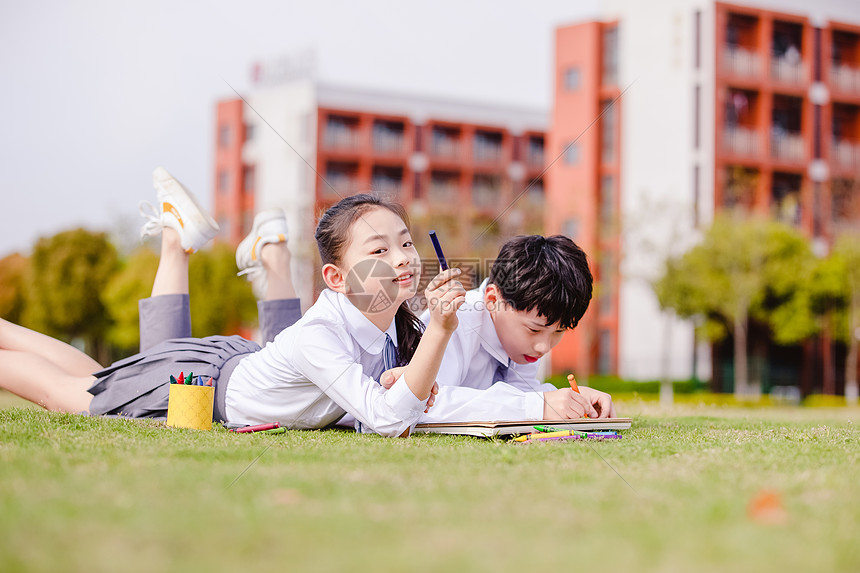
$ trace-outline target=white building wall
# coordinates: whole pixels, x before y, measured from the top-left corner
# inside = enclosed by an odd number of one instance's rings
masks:
[[[651,285],[660,275],[666,257],[681,252],[695,240],[694,189],[694,164],[700,162],[700,207],[712,200],[712,191],[707,183],[710,169],[705,166],[708,149],[695,150],[693,141],[694,87],[706,73],[694,70],[694,12],[703,10],[702,30],[714,24],[706,18],[707,2],[691,0],[661,0],[644,3],[634,0],[605,1],[604,21],[619,20],[619,85],[627,90],[621,99],[621,177],[622,249],[619,321],[619,375],[631,379],[687,378],[692,375],[694,347],[693,325],[660,310]],[[713,131],[703,130],[700,141],[712,147]],[[702,125],[712,121],[712,113],[703,108]],[[713,99],[707,87],[702,85],[702,102]],[[703,50],[702,61],[707,59],[708,50]]]
[[[244,145],[243,154],[244,161],[256,169],[255,210],[259,212],[272,207],[286,210],[289,233],[288,245],[292,254],[292,271],[295,287],[305,309],[314,302],[313,282],[314,262],[316,247],[313,237],[315,222],[314,204],[316,174],[310,166],[315,166],[317,99],[315,81],[301,80],[256,90],[248,101],[253,110],[246,106],[244,112],[245,122],[254,126],[255,137]]]

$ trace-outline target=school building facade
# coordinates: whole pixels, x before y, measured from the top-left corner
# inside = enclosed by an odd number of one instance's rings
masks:
[[[606,0],[600,19],[557,28],[555,42],[555,93],[545,155],[561,159],[546,175],[547,233],[564,232],[592,253],[599,291],[587,315],[586,339],[565,338],[559,350],[580,353],[587,371],[635,379],[690,378],[714,379],[715,388],[728,388],[731,347],[705,345],[695,339],[693,325],[661,312],[650,286],[666,256],[683,252],[721,209],[740,206],[798,227],[823,252],[840,230],[860,226],[860,13],[847,1],[765,0],[736,4],[699,0]],[[840,368],[826,368],[826,363],[846,359],[832,354],[831,341],[818,341],[797,349],[782,349],[766,341],[758,347],[770,372],[759,373],[767,384],[798,385],[805,394],[812,390],[841,393]]]

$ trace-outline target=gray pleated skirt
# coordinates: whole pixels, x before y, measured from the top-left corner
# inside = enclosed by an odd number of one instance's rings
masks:
[[[216,394],[213,421],[227,421],[224,409],[224,397],[230,374],[242,357],[261,349],[258,344],[238,336],[212,336],[204,338],[183,338],[166,340],[140,353],[117,362],[93,375],[98,378],[88,391],[94,396],[90,406],[90,415],[112,415],[137,418],[165,418],[167,413],[170,375],[177,377],[181,370],[186,375],[192,372],[196,378],[199,374],[207,380],[211,376],[216,388]]]

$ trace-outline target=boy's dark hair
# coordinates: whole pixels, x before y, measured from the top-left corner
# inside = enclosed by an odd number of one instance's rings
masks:
[[[570,239],[561,235],[546,237],[538,235],[517,236],[503,245],[489,275],[489,283],[497,285],[505,302],[511,305],[515,310],[528,312],[536,308],[538,314],[546,319],[547,326],[558,322],[562,328],[574,328],[585,313],[592,296],[593,280],[585,252]]]

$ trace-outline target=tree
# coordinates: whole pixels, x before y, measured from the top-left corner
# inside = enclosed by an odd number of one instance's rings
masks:
[[[189,272],[192,324],[195,336],[206,336],[218,334],[235,334],[243,327],[255,324],[257,315],[256,302],[249,282],[236,276],[237,271],[234,250],[227,245],[217,244],[212,249],[194,254],[190,260]]]
[[[112,319],[112,323],[106,333],[107,341],[114,347],[121,350],[124,355],[136,353],[140,343],[139,328],[139,312],[138,301],[150,295],[159,259],[158,255],[150,249],[143,247],[133,252],[123,263],[122,268],[111,280],[106,287],[103,296],[104,303]]]
[[[79,337],[85,341],[85,350],[99,361],[105,358],[106,348],[99,343],[111,322],[99,295],[118,266],[118,257],[115,249],[104,233],[95,233],[80,228],[41,239],[35,245],[31,259],[32,271],[30,275],[28,300],[21,322],[35,329],[66,340]]]
[[[811,253],[807,242],[795,230],[782,224],[729,215],[718,217],[699,244],[680,256],[668,259],[663,277],[653,285],[661,307],[671,309],[684,318],[701,317],[699,333],[708,340],[717,341],[730,333],[734,340],[734,372],[735,394],[739,397],[760,393],[760,379],[750,383],[748,370],[747,335],[751,317],[768,318],[764,311],[767,299],[790,298],[787,293],[796,281],[792,278],[800,269],[807,268]]]
[[[20,323],[25,306],[26,294],[26,282],[30,267],[29,259],[22,255],[15,253],[0,260],[0,317],[15,323]]]
[[[838,336],[848,344],[848,351],[845,367],[845,397],[849,404],[858,404],[858,380],[857,376],[858,360],[858,339],[860,339],[860,237],[856,234],[846,234],[838,239],[831,256],[844,268],[844,281],[845,293],[847,301],[845,317],[842,328],[838,330]]]
[[[846,343],[848,350],[845,366],[845,395],[850,404],[857,402],[857,386],[858,330],[860,326],[860,235],[842,235],[836,242],[834,248],[827,257],[817,260],[802,282],[786,293],[786,300],[772,311],[770,319],[776,342],[787,344],[795,343],[821,333],[825,333],[825,340],[835,340]],[[833,387],[828,388],[828,377],[832,381],[832,374],[824,373],[824,393],[833,393]]]
[[[248,282],[237,276],[234,251],[226,245],[217,245],[211,249],[199,252],[190,257],[189,275],[192,323],[194,336],[206,336],[218,334],[234,334],[244,327],[254,324],[256,317],[256,302]],[[113,322],[107,333],[109,342],[127,352],[135,352],[139,344],[139,317],[138,300],[149,297],[159,260],[158,255],[149,249],[141,248],[134,252],[125,262],[122,269],[107,286],[103,297]]]

